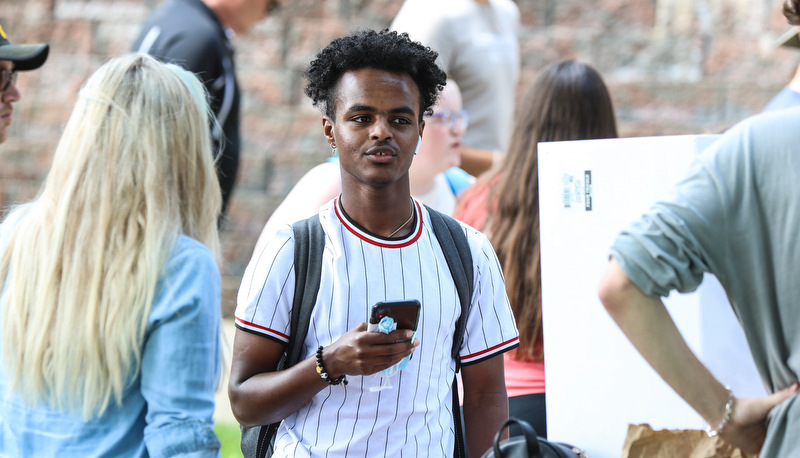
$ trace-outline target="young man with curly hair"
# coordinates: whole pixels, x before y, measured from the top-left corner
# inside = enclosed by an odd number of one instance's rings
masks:
[[[667,383],[709,423],[708,436],[718,436],[745,451],[765,457],[796,457],[800,451],[800,399],[797,395],[800,370],[800,283],[800,251],[797,246],[800,232],[800,107],[756,115],[731,128],[699,157],[668,200],[662,201],[618,236],[611,249],[611,260],[600,287],[600,300],[634,346]],[[771,395],[755,398],[740,398],[723,385],[690,350],[660,299],[674,290],[685,293],[696,289],[707,271],[719,279],[741,324],[763,383]],[[787,0],[784,13],[792,25],[800,25],[800,0]]]
[[[423,114],[433,105],[445,82],[445,74],[435,65],[436,53],[396,32],[367,30],[334,40],[319,53],[306,72],[309,82],[305,92],[322,111],[323,136],[341,158],[342,194],[320,209],[319,218],[326,236],[320,287],[306,339],[302,362],[284,371],[275,371],[287,343],[294,286],[294,238],[288,225],[254,254],[241,283],[236,314],[236,332],[229,390],[233,412],[244,427],[282,421],[275,440],[275,456],[450,456],[455,445],[452,385],[457,364],[450,352],[460,308],[459,297],[426,208],[411,198],[408,171],[424,128]],[[470,456],[479,456],[490,447],[492,438],[508,414],[501,353],[518,346],[518,334],[510,308],[497,258],[485,236],[462,224],[472,254],[474,291],[460,355],[464,393],[465,435]],[[422,303],[416,340],[408,329],[384,333],[368,331],[366,322],[375,301],[417,299]],[[379,373],[406,359],[407,366],[387,379]]]

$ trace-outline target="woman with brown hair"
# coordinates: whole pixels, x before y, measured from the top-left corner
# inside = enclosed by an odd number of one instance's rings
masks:
[[[618,137],[612,103],[608,91],[599,74],[591,66],[568,59],[548,66],[536,80],[524,101],[520,104],[509,150],[502,162],[485,174],[463,194],[455,214],[456,218],[486,233],[496,251],[505,276],[507,292],[516,318],[520,336],[520,348],[505,355],[505,377],[509,400],[509,414],[532,424],[539,435],[546,437],[544,356],[542,334],[541,275],[539,236],[539,204],[537,143],[541,142],[609,138]]]

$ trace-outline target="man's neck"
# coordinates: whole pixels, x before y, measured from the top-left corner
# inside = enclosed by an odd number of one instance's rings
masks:
[[[341,198],[341,206],[350,218],[368,231],[378,235],[388,236],[404,224],[413,213],[413,206],[407,184],[403,192],[402,185],[388,186],[384,188],[377,188],[366,186],[349,187],[343,186]],[[395,237],[407,235],[413,228],[411,224],[407,224],[394,234]]]
[[[226,30],[232,30],[229,11],[226,5],[225,0],[201,0],[212,11],[222,25]]]

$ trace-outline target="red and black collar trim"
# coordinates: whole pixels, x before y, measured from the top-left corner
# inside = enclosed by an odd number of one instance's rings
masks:
[[[346,213],[340,203],[340,197],[336,197],[334,204],[334,209],[337,216],[345,228],[357,237],[370,244],[385,248],[402,248],[410,245],[416,242],[421,236],[423,227],[422,220],[422,214],[419,202],[413,199],[415,211],[414,226],[412,231],[408,236],[401,238],[388,238],[370,232],[351,219]]]

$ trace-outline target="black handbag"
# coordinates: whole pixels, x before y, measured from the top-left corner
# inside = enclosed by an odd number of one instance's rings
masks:
[[[481,458],[589,458],[578,448],[567,443],[549,441],[542,437],[538,437],[533,427],[525,421],[510,417],[503,424],[495,436],[493,446],[483,454]],[[512,424],[517,424],[524,434],[520,436],[514,436],[502,441],[500,439],[502,432]]]

